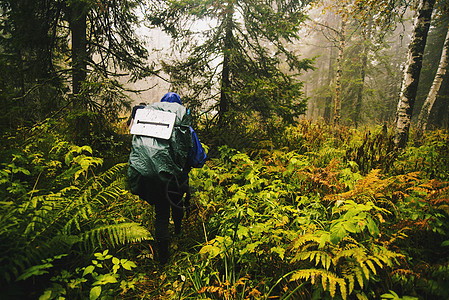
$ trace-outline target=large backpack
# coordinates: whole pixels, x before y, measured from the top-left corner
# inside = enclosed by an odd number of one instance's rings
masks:
[[[190,130],[190,115],[187,109],[183,106],[177,103],[163,102],[156,102],[142,109],[152,109],[175,113],[176,117],[172,133],[168,140],[146,136],[138,135],[134,135],[132,139],[132,146],[129,161],[129,165],[128,174],[130,189],[134,194],[141,195],[143,191],[142,182],[148,182],[148,180],[155,179],[163,182],[172,178],[181,178],[184,174],[187,162],[189,152],[192,146],[192,136]]]

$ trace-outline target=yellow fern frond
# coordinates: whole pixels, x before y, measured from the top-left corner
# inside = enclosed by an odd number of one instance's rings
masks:
[[[407,188],[406,191],[418,193],[422,193],[427,195],[430,191],[429,189],[424,188],[421,186],[414,186]]]
[[[337,264],[340,259],[345,258],[353,258],[357,260],[358,261],[362,261],[366,259],[366,249],[362,246],[358,246],[360,247],[355,247],[347,249],[337,249],[339,250],[335,255],[333,258],[333,264]]]
[[[312,275],[316,269],[308,270],[310,269],[301,269],[303,270],[298,270],[294,272],[290,278],[290,281],[296,281],[301,279],[304,280],[308,280]]]
[[[357,262],[349,262],[344,266],[342,268],[342,272],[343,278],[347,280],[348,281],[348,285],[349,295],[353,292],[356,280],[362,290],[364,286],[364,282],[362,270],[360,266]]]
[[[373,260],[381,269],[383,266],[383,264],[379,258],[375,256],[369,256],[369,258],[372,262]]]
[[[348,281],[348,294],[351,294],[354,289],[355,281],[355,280],[354,276],[348,276],[346,277],[345,275],[345,277]]]
[[[348,243],[352,243],[353,246],[354,244],[357,248],[358,243],[357,240],[356,240],[352,237],[348,235],[346,236],[342,239],[342,242]],[[347,246],[351,246],[351,244],[347,244],[346,246],[345,244],[345,248]]]
[[[293,249],[300,249],[301,247],[302,246],[309,242],[314,242],[319,243],[320,240],[321,239],[313,234],[308,233],[300,236],[296,239],[293,242]]]
[[[362,269],[361,268],[355,268],[354,271],[357,281],[359,284],[361,288],[362,290],[364,286],[364,284]]]
[[[332,258],[330,254],[326,252],[318,250],[313,250],[315,251],[298,252],[292,260],[293,262],[303,260],[308,260],[315,263],[315,267],[321,265],[324,269],[329,270],[330,267],[332,262]]]
[[[364,294],[366,293],[360,292],[362,293],[357,293],[356,296],[358,300],[369,300],[369,298]]]
[[[341,297],[346,300],[347,296],[347,290],[346,283],[344,279],[339,277],[334,273],[323,269],[304,269],[294,272],[291,277],[289,281],[296,281],[301,279],[306,281],[310,279],[312,286],[319,277],[321,280],[321,284],[324,290],[329,291],[331,297],[335,297],[337,285],[338,285],[340,292]]]
[[[388,266],[392,266],[393,264],[393,260],[397,259],[398,258],[404,257],[404,255],[399,253],[394,252],[386,249],[385,247],[380,246],[373,248],[373,257],[374,257],[381,261]]]
[[[376,275],[377,275],[377,272],[375,267],[371,260],[366,260],[365,264],[366,262],[366,264],[372,272]]]
[[[364,277],[368,279],[370,278],[369,274],[369,270],[365,264],[364,262],[360,262],[360,266],[364,276],[366,276]]]

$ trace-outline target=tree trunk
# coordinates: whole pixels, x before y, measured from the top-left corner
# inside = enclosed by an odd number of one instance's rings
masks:
[[[448,64],[449,54],[449,31],[446,27],[446,36],[440,60],[438,69],[428,95],[421,109],[418,119],[418,124],[417,128],[418,132],[418,137],[420,138],[426,129],[430,113],[437,97],[440,88],[443,80],[443,78],[446,73]]]
[[[362,107],[363,95],[365,80],[368,61],[368,52],[367,41],[370,36],[370,28],[364,29],[362,33],[363,37],[361,53],[360,79],[360,82],[357,91],[357,95],[355,99],[354,106],[354,110],[353,121],[357,129],[360,122],[361,108]]]
[[[86,79],[87,46],[86,31],[86,7],[83,1],[76,1],[71,4],[71,24],[70,24],[72,40],[72,90],[74,95],[80,94],[82,82]]]
[[[334,51],[334,47],[329,47],[329,64],[327,77],[326,86],[328,86],[329,90],[329,91],[325,98],[324,110],[323,117],[326,122],[329,123],[331,122],[331,113],[332,99],[331,92],[332,88],[331,87],[332,83],[332,79],[334,70],[333,69]]]
[[[221,89],[220,93],[219,114],[219,122],[222,126],[224,123],[224,117],[225,113],[229,110],[229,98],[228,94],[230,90],[230,60],[232,45],[232,35],[233,37],[232,29],[232,25],[233,9],[229,8],[226,15],[225,26],[226,33],[225,34],[223,54],[223,62],[221,78]]]
[[[338,47],[339,51],[337,59],[337,66],[335,84],[336,82],[335,92],[334,105],[334,125],[338,125],[340,123],[341,115],[341,101],[340,97],[341,89],[341,83],[343,63],[343,58],[345,46],[346,20],[346,16],[343,14],[342,18],[340,34],[339,33],[340,39]]]
[[[423,55],[432,14],[433,7],[435,3],[435,0],[420,0],[419,6],[415,20],[413,33],[409,48],[406,66],[404,73],[403,83],[396,112],[395,143],[396,148],[400,149],[404,149],[407,143],[410,126],[417,90],[422,63]]]

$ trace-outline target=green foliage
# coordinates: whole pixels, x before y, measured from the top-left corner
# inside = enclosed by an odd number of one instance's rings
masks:
[[[349,200],[336,201],[332,206],[324,207],[317,190],[323,189],[323,194],[335,191],[331,179],[336,186],[339,180],[331,176],[323,176],[320,183],[310,182],[309,175],[316,173],[307,156],[290,153],[273,152],[270,156],[254,161],[244,154],[222,147],[222,160],[213,170],[207,168],[198,172],[204,172],[206,180],[200,184],[199,202],[205,201],[208,206],[213,193],[214,204],[219,198],[223,200],[214,215],[210,217],[206,230],[211,233],[210,240],[199,250],[199,255],[209,261],[208,267],[214,270],[222,270],[216,281],[206,277],[196,278],[197,290],[212,295],[223,287],[221,282],[229,282],[231,288],[246,275],[254,282],[260,281],[263,274],[266,287],[270,286],[288,270],[293,270],[290,282],[309,282],[315,291],[329,292],[334,297],[337,289],[344,299],[350,294],[361,293],[364,287],[377,281],[378,268],[392,266],[396,258],[402,256],[386,249],[381,243],[373,243],[379,234],[379,215],[389,211],[376,206],[373,202],[359,203]],[[300,196],[304,190],[310,193],[315,189],[316,196]],[[315,278],[321,278],[322,285],[315,284]],[[246,293],[254,292],[254,289],[247,289]],[[312,183],[314,188],[308,187]]]
[[[107,249],[102,252],[94,253],[95,258],[91,260],[91,264],[85,267],[79,267],[72,273],[65,270],[51,278],[52,283],[51,287],[47,288],[39,298],[40,300],[49,299],[60,299],[60,297],[89,299],[93,300],[111,297],[120,291],[125,292],[130,288],[134,288],[134,284],[140,279],[132,279],[128,278],[124,276],[138,266],[135,263],[127,259],[120,259],[110,254]]]
[[[11,143],[18,142],[22,143],[22,148],[15,149],[10,158],[10,163],[2,163],[1,175],[2,195],[4,200],[0,204],[0,232],[1,280],[8,282],[46,273],[54,266],[48,261],[62,256],[89,253],[93,249],[106,246],[111,247],[152,239],[149,231],[135,220],[129,219],[126,204],[134,201],[126,190],[126,163],[118,164],[99,174],[95,174],[103,160],[92,156],[92,147],[71,145],[56,134],[50,134],[49,130],[51,122],[33,130],[29,137],[17,141],[10,139]]]
[[[407,157],[383,148],[388,141],[383,132],[373,135],[358,130],[349,139],[343,130],[336,136],[321,125],[306,123],[290,128],[285,138],[291,144],[282,150],[271,150],[262,147],[247,154],[225,147],[220,148],[220,156],[201,170],[193,170],[191,178],[196,190],[195,197],[199,208],[198,217],[202,221],[203,242],[197,252],[182,258],[179,264],[188,266],[193,271],[185,273],[187,281],[177,293],[181,296],[193,293],[203,298],[266,298],[277,296],[282,298],[343,299],[399,298],[412,299],[411,295],[425,295],[445,299],[446,291],[447,240],[448,225],[447,182],[432,179],[429,172],[414,169],[415,173],[401,174],[399,166],[406,165]],[[436,161],[445,159],[447,155],[442,152],[434,155]],[[426,262],[435,266],[426,270],[422,264]],[[344,157],[359,157],[358,163]],[[297,151],[288,152],[295,144]],[[434,151],[423,146],[422,151]],[[441,144],[448,140],[443,137]]]
[[[389,133],[385,124],[382,128],[378,128],[373,134],[370,130],[366,131],[361,141],[357,140],[353,141],[346,151],[345,158],[346,161],[352,161],[356,163],[359,169],[363,174],[367,174],[371,169],[381,168],[385,172],[389,171],[398,154],[394,148],[393,133],[391,130]]]
[[[10,285],[33,282],[42,283],[36,295],[46,300],[59,297],[96,299],[121,296],[133,298],[240,299],[406,299],[421,298],[446,299],[448,295],[449,191],[446,168],[448,135],[444,132],[431,133],[421,146],[399,155],[383,151],[386,139],[382,132],[367,135],[366,130],[337,129],[305,121],[255,148],[242,152],[223,145],[203,168],[191,170],[192,210],[183,225],[183,234],[173,239],[170,264],[156,272],[152,259],[152,248],[144,242],[152,238],[144,226],[152,221],[146,205],[126,192],[125,162],[101,171],[101,159],[94,157],[92,147],[72,145],[54,132],[51,121],[34,129],[34,134],[23,135],[20,148],[12,146],[19,140],[10,137],[11,149],[2,153],[3,161],[1,172],[2,196],[0,222],[2,276]],[[396,155],[392,163],[389,155]]]
[[[396,172],[407,173],[420,171],[425,177],[448,181],[449,177],[449,146],[447,142],[448,138],[448,132],[444,130],[435,130],[425,134],[422,145],[413,147],[414,141],[411,141],[411,145],[406,150],[402,157],[395,163]]]

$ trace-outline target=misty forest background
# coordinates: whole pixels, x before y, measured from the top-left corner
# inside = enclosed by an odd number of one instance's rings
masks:
[[[447,71],[449,43],[449,3],[445,0],[351,0],[338,1],[246,0],[217,1],[203,0],[0,0],[0,275],[2,299],[399,299],[449,299],[449,75]],[[207,165],[190,173],[192,196],[181,235],[172,237],[169,264],[158,266],[153,237],[154,208],[129,192],[126,173],[131,140],[126,123],[133,104],[157,102],[168,91],[176,91],[193,114],[193,125],[208,153]]]

